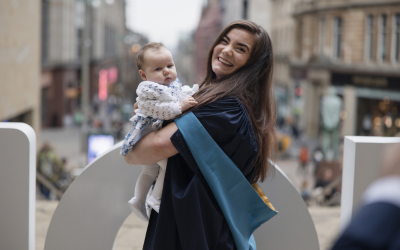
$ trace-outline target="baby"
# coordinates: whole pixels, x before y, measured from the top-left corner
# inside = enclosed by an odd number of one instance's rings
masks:
[[[144,80],[139,85],[136,91],[138,96],[136,100],[138,108],[135,111],[135,115],[130,119],[133,123],[133,126],[125,138],[120,153],[124,157],[132,147],[143,137],[149,133],[160,128],[164,120],[169,120],[173,119],[180,114],[197,103],[192,96],[198,89],[198,84],[193,85],[193,89],[186,85],[182,87],[177,75],[172,55],[161,43],[156,43],[152,42],[145,45],[138,52],[136,61],[140,76]],[[128,202],[134,212],[141,220],[148,221],[148,217],[145,202],[158,213],[160,204],[165,173],[167,162],[167,158],[157,163],[143,166],[141,174],[136,183],[135,196]],[[147,197],[148,192],[157,177],[151,196]]]

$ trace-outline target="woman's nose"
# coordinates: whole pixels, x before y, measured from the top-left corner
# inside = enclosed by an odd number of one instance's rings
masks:
[[[232,56],[232,50],[231,46],[226,46],[223,50],[222,52],[226,55],[228,56]]]

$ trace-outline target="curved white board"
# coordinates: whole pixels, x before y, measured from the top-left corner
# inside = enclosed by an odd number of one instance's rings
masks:
[[[262,250],[266,249],[279,250],[319,250],[319,243],[315,227],[309,211],[302,198],[294,186],[288,178],[276,164],[275,166],[275,175],[267,178],[267,180],[259,184],[262,189],[278,212],[277,215],[257,229],[254,235],[258,249]]]
[[[107,152],[92,162],[70,186],[61,199],[51,221],[48,231],[45,244],[45,250],[69,250],[74,249],[97,250],[108,250],[112,249],[117,234],[122,224],[130,213],[130,209],[127,202],[133,195],[136,180],[141,172],[141,167],[128,165],[119,154],[122,141]],[[264,249],[285,250],[289,249],[304,250],[315,250],[319,249],[315,228],[307,208],[296,190],[284,174],[277,168],[275,177],[262,183],[261,187],[279,212],[279,214],[258,229],[255,234],[258,249]]]

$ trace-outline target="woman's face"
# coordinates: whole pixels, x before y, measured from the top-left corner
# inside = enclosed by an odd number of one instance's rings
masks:
[[[246,30],[234,28],[235,29],[230,30],[214,48],[211,62],[213,71],[216,75],[217,79],[228,75],[235,71],[241,67],[247,62],[249,58],[254,45],[254,35],[250,32]]]

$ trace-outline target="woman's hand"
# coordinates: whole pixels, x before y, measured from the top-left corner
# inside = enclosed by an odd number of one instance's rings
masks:
[[[152,164],[164,159],[166,159],[178,153],[178,151],[172,143],[170,139],[173,134],[175,133],[178,128],[174,122],[172,122],[165,127],[161,129],[154,132],[150,133],[141,139],[128,153],[124,158],[127,163],[131,165],[139,165]]]

